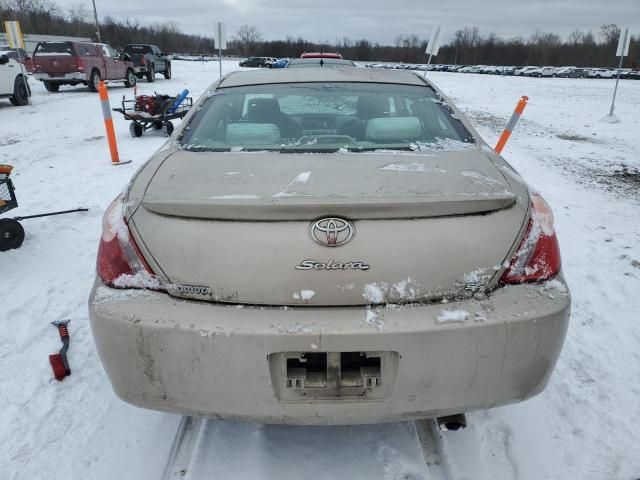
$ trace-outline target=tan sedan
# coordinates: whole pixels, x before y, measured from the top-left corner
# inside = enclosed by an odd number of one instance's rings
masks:
[[[225,76],[205,93],[166,146],[152,156],[105,213],[97,263],[97,276],[90,300],[91,327],[102,362],[116,393],[126,401],[146,408],[212,417],[298,424],[367,423],[449,415],[520,401],[543,391],[559,356],[569,320],[570,298],[561,273],[560,256],[551,211],[541,196],[530,191],[523,179],[480,138],[461,113],[428,80],[409,72],[321,67],[235,73]]]

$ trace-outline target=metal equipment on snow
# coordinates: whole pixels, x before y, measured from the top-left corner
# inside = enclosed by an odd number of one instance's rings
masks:
[[[131,121],[130,128],[130,133],[132,137],[138,137],[142,136],[144,132],[150,129],[159,130],[163,130],[169,137],[175,128],[170,120],[183,118],[187,114],[193,103],[192,97],[188,97],[189,91],[185,89],[178,96],[163,95],[155,93],[154,95],[140,95],[131,100],[127,100],[123,97],[121,108],[115,108],[112,110],[122,114],[126,119]]]
[[[51,322],[58,330],[63,345],[59,352],[60,353],[49,355],[49,359],[55,379],[61,382],[67,375],[68,377],[71,373],[66,354],[69,346],[70,337],[67,326],[70,320],[63,320]]]
[[[76,208],[78,209],[66,210],[25,216],[21,216],[10,218],[0,218],[0,251],[5,251],[18,248],[22,245],[25,233],[23,228],[19,221],[27,219],[58,215],[89,210],[85,208]],[[15,194],[15,189],[12,181],[9,177],[14,167],[8,165],[0,164],[0,215],[19,206]]]

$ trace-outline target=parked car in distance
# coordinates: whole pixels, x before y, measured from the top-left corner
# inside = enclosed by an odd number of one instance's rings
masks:
[[[9,57],[8,52],[4,51],[0,51],[0,98],[8,98],[13,105],[20,106],[28,104],[28,100],[31,93],[28,83],[28,77],[26,68],[17,61]]]
[[[325,58],[338,59],[342,59],[342,55],[340,53],[334,52],[305,52],[301,54],[300,58]]]
[[[516,70],[514,73],[515,76],[528,76],[528,73],[535,70],[539,68],[540,67],[532,66],[527,66]]]
[[[616,76],[616,72],[617,71],[603,68],[592,68],[587,70],[587,78],[594,78],[598,79],[605,78],[613,78]]]
[[[256,57],[252,56],[238,63],[240,67],[263,68],[270,68],[273,63],[271,57]]]
[[[562,274],[559,248],[550,207],[505,160],[483,141],[468,120],[436,86],[413,72],[347,68],[312,68],[230,73],[208,88],[165,146],[147,161],[105,212],[97,257],[97,275],[89,301],[90,323],[100,360],[117,396],[137,406],[188,415],[291,424],[359,424],[445,416],[522,401],[543,391],[557,362],[567,330],[571,299]]]
[[[83,84],[88,86],[90,90],[96,92],[100,80],[110,83],[115,82],[123,82],[126,87],[132,87],[137,83],[133,64],[107,44],[82,42],[42,42],[37,45],[33,55],[35,72],[34,77],[43,82],[47,92],[57,92],[61,85],[74,85]]]
[[[26,50],[19,48],[12,48],[7,44],[2,44],[0,47],[0,51],[7,55],[8,57],[13,59],[17,61],[21,61],[29,73],[33,73],[33,60]]]
[[[286,68],[296,68],[319,67],[356,67],[357,65],[351,60],[331,58],[320,58],[308,57],[306,58],[293,59],[287,64]]]
[[[148,82],[154,82],[156,73],[164,74],[165,79],[171,79],[171,63],[166,53],[161,50],[158,46],[147,44],[129,44],[124,47],[123,52],[129,55],[131,61],[134,67],[134,71],[138,79],[142,79],[145,75]]]
[[[289,58],[282,58],[273,63],[271,68],[286,68],[287,64],[291,61],[290,60]]]
[[[558,76],[557,67],[545,66],[541,67],[534,69],[536,70],[530,70],[526,75],[528,76],[541,78],[539,77],[554,77],[554,78]]]

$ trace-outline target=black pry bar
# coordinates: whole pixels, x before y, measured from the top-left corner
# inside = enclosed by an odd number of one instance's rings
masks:
[[[20,221],[25,219],[29,219],[50,216],[59,215],[78,212],[85,212],[89,210],[88,208],[78,208],[76,209],[54,212],[32,215],[26,216],[22,216],[14,217],[14,220]]]

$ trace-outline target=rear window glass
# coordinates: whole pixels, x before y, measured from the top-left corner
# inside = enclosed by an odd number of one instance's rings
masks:
[[[95,46],[90,44],[79,44],[76,48],[77,54],[80,56],[97,56],[97,52]]]
[[[147,45],[129,45],[124,48],[124,52],[131,54],[133,53],[136,54],[149,54],[153,53],[153,51],[151,47]]]
[[[220,89],[204,103],[188,125],[180,141],[186,149],[210,151],[261,150],[311,152],[336,151],[342,149],[357,151],[385,149],[400,150],[446,149],[473,143],[473,138],[448,107],[431,88],[407,85],[364,83],[320,83],[272,84]]]
[[[47,42],[43,43],[40,43],[33,55],[47,56],[47,55],[51,56],[68,55],[72,56],[74,53],[73,48],[71,42]]]

